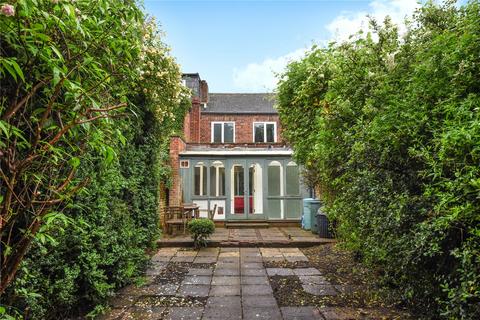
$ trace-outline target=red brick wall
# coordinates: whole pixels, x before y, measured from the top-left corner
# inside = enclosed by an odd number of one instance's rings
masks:
[[[181,205],[182,201],[182,193],[180,172],[179,153],[186,149],[186,145],[184,141],[179,137],[175,136],[171,137],[169,154],[170,158],[170,165],[172,169],[172,185],[169,191],[169,206],[177,206]]]
[[[281,128],[278,115],[259,114],[255,115],[241,114],[230,115],[226,114],[214,114],[202,113],[200,119],[200,143],[211,143],[211,122],[218,121],[231,121],[235,122],[235,143],[253,143],[253,122],[277,122],[277,143],[282,142],[281,135]]]
[[[189,117],[190,117],[190,128],[189,142],[197,143],[200,142],[200,109],[201,109],[200,102],[198,98],[194,98],[192,101],[192,107],[189,113],[190,113]]]

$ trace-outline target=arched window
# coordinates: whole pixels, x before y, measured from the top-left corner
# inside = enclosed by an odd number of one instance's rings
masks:
[[[282,194],[283,185],[282,172],[282,167],[280,162],[276,161],[271,161],[268,166],[268,196],[281,196]]]
[[[299,195],[300,191],[299,178],[299,170],[298,165],[294,162],[292,161],[287,164],[286,169],[286,195]]]
[[[212,197],[216,197],[225,196],[225,169],[224,164],[220,161],[214,161],[210,167],[210,196]]]
[[[195,165],[194,170],[194,195],[197,196],[205,196],[207,193],[207,168],[204,164],[203,162],[199,162]]]

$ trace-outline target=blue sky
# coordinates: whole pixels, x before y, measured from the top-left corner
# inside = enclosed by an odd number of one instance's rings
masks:
[[[417,5],[415,0],[374,0],[336,1],[314,0],[307,1],[271,0],[218,0],[214,1],[158,0],[145,0],[145,8],[148,13],[155,16],[162,30],[166,33],[164,40],[172,49],[172,54],[181,66],[182,72],[198,72],[203,79],[208,81],[210,92],[269,92],[275,87],[276,79],[273,73],[281,72],[287,63],[302,56],[305,50],[315,43],[322,45],[331,40],[341,40],[365,26],[367,13],[381,20],[387,14],[400,23],[405,16],[411,13]]]

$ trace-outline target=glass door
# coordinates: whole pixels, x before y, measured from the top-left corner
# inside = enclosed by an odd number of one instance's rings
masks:
[[[262,162],[253,160],[247,162],[249,170],[248,193],[248,219],[258,219],[263,218],[264,211],[263,208],[263,200],[264,196],[263,187],[263,173]]]
[[[245,169],[246,165],[245,161],[233,161],[231,169],[231,182],[230,211],[230,218],[235,219],[247,219],[247,212],[248,208],[246,200],[246,194],[247,194]]]
[[[231,162],[230,173],[230,210],[228,218],[231,219],[265,219],[264,204],[264,195],[265,195],[263,183],[265,173],[262,167],[263,162],[258,160],[234,160]]]

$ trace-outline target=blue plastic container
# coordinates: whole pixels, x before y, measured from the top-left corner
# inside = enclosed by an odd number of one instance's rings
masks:
[[[310,198],[307,198],[303,199],[303,209],[301,222],[302,228],[306,230],[310,230],[311,229],[312,215],[311,209],[310,202],[314,200],[315,199]]]

